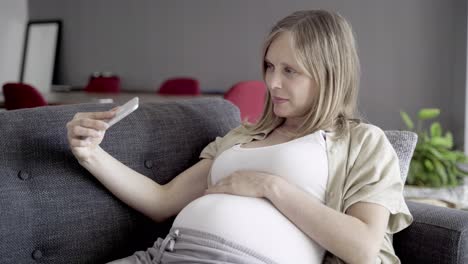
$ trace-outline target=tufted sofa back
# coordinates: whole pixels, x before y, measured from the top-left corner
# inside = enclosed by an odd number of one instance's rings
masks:
[[[108,191],[88,172],[79,165],[69,149],[66,137],[66,123],[78,112],[101,111],[111,109],[115,104],[81,104],[79,105],[53,106],[0,112],[0,263],[89,263],[102,263],[132,254],[136,251],[151,246],[158,236],[165,236],[173,218],[161,224],[156,224],[118,200]],[[239,110],[230,103],[220,98],[202,98],[166,103],[143,103],[138,110],[108,130],[101,146],[113,156],[128,166],[163,185],[196,162],[202,149],[218,135],[223,135],[239,124]]]

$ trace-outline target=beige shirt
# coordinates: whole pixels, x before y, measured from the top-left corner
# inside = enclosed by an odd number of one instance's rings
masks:
[[[379,204],[387,208],[391,213],[384,239],[376,263],[401,263],[395,254],[392,243],[392,235],[409,226],[413,220],[403,197],[403,188],[404,184],[400,174],[398,156],[382,130],[374,125],[361,123],[351,126],[350,131],[337,140],[327,136],[328,173],[329,171],[325,200],[325,205],[343,213],[352,205],[358,202],[367,202]],[[274,128],[269,129],[255,135],[243,134],[238,127],[229,132],[223,137],[218,137],[201,151],[200,158],[214,159],[227,149],[237,144],[247,143],[253,140],[264,140]],[[345,263],[340,259],[327,252],[323,263]]]

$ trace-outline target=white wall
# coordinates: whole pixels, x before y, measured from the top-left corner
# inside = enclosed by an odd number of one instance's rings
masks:
[[[22,59],[23,46],[26,26],[28,18],[28,0],[0,0],[0,86],[6,82],[15,81],[19,81],[20,71]]]

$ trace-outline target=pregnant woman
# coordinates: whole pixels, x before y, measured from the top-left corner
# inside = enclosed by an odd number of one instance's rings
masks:
[[[200,154],[200,161],[177,176],[166,185],[161,185],[125,166],[99,147],[108,126],[106,122],[115,115],[115,111],[88,113],[79,113],[67,124],[69,144],[77,160],[118,198],[155,221],[161,221],[177,215],[169,234],[164,238],[159,238],[152,247],[111,263],[275,263],[279,264],[348,263],[400,263],[392,247],[392,235],[410,225],[412,218],[402,196],[403,185],[396,153],[380,128],[361,121],[356,111],[359,77],[359,62],[351,27],[341,15],[321,10],[296,12],[279,21],[272,29],[264,44],[263,61],[263,77],[268,89],[263,115],[256,124],[243,124],[209,144]]]

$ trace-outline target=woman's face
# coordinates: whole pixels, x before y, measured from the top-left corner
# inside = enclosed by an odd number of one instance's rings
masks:
[[[317,89],[313,80],[301,71],[295,59],[292,47],[290,41],[291,35],[287,31],[281,33],[270,45],[265,57],[265,81],[270,93],[275,115],[286,118],[299,118],[304,117],[311,108],[312,104],[317,93]]]

